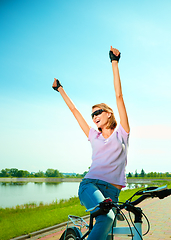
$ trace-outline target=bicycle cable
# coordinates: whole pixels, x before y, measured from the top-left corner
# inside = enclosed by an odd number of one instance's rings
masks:
[[[141,189],[132,195],[127,201],[132,201],[132,198],[137,195],[137,193],[147,190],[147,188],[143,188]]]
[[[113,229],[114,225],[117,215],[116,213],[114,220],[113,219],[112,230],[112,240],[114,240],[113,235]]]
[[[143,235],[144,237],[150,230],[150,223],[146,215],[142,212],[142,213],[146,220],[148,225],[148,229],[147,230]]]
[[[116,209],[120,211],[116,213],[115,216],[112,226],[112,240],[113,240],[113,229],[116,218],[119,212],[121,214],[122,216],[126,221],[129,227],[132,238],[132,240],[133,240],[133,234],[131,226],[126,216],[123,212],[123,211],[118,208]],[[117,203],[122,203],[123,205],[123,202],[119,202]]]
[[[147,231],[143,234],[141,235],[144,236],[149,232],[150,228],[150,223],[146,215],[142,212],[142,214],[146,220],[147,224]],[[138,230],[133,222],[130,212],[127,213],[129,213],[129,217],[132,224],[135,229],[141,238],[142,238],[140,235],[140,234]]]
[[[145,218],[147,222],[147,227],[148,225],[147,230],[143,235],[144,236],[149,232],[150,228],[150,223],[146,215],[142,212],[142,214]],[[148,188],[144,188],[142,189],[137,192],[130,198],[129,197],[130,204],[131,202],[133,197],[137,195],[137,193],[141,192],[142,191],[147,189]],[[131,216],[129,211],[129,216],[132,224],[136,230],[139,235],[140,235],[136,227],[135,226],[131,217]],[[140,237],[142,238],[141,235]]]
[[[137,232],[141,239],[142,240],[143,240],[142,236],[141,235],[133,222],[132,219],[130,212],[131,211],[128,212],[130,220],[133,226]]]
[[[124,211],[120,211],[120,212],[126,221],[130,229],[131,234],[132,238],[132,240],[133,240],[133,234],[131,226],[126,216],[123,212]]]
[[[131,227],[128,220],[123,212],[120,210],[120,212],[119,212],[127,222],[128,225],[130,229],[131,235],[133,237],[133,234]],[[114,221],[113,219],[112,230],[112,240],[114,239],[113,236],[114,238],[113,233],[113,229],[115,221],[117,217],[118,213],[115,215]],[[132,237],[132,240],[134,239]]]
[[[137,232],[141,239],[143,239],[138,230],[133,222],[132,218],[130,214],[130,211],[128,211],[129,217],[131,222],[133,226]],[[142,212],[142,214],[145,218],[147,222],[148,227],[147,230],[143,235],[144,236],[149,232],[150,228],[150,224],[148,219],[146,215]],[[120,210],[120,211],[126,220],[131,232],[132,237],[133,235],[132,230],[129,222],[124,213]],[[130,204],[132,199],[132,198],[137,195],[135,194],[139,192],[143,190],[141,189],[141,190],[140,190],[133,195],[133,196],[128,199],[129,202],[130,200]],[[119,202],[117,203],[124,204],[123,202]],[[147,188],[144,188],[143,191],[145,189]],[[132,238],[133,240],[133,237]]]

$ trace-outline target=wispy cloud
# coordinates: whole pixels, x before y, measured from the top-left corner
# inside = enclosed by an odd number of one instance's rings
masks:
[[[165,139],[171,139],[171,126],[167,125],[149,125],[145,126],[133,126],[131,129],[131,137],[134,138],[151,139],[156,139],[160,140]]]

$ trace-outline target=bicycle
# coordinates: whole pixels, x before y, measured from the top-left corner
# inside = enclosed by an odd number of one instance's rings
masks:
[[[66,229],[61,236],[60,240],[84,240],[90,233],[93,227],[93,218],[101,214],[107,214],[110,210],[115,207],[116,211],[114,222],[118,215],[122,216],[122,220],[126,220],[128,224],[128,227],[112,227],[112,231],[108,234],[108,238],[112,240],[115,235],[126,235],[132,237],[132,240],[143,240],[143,236],[149,232],[150,228],[150,224],[148,219],[140,207],[134,207],[147,198],[152,198],[157,197],[160,199],[162,199],[170,195],[171,195],[171,189],[167,189],[167,185],[162,187],[149,187],[142,189],[138,191],[130,198],[123,203],[118,203],[114,202],[109,198],[105,199],[105,200],[94,207],[85,211],[90,212],[90,218],[89,225],[86,223],[84,219],[78,216],[68,215],[68,221]],[[142,221],[143,215],[147,221],[148,227],[146,233],[142,234]],[[132,225],[132,228],[127,218],[123,212],[123,208],[128,211],[130,220]],[[84,227],[88,228],[86,233],[82,234],[81,229]],[[69,228],[69,221],[71,221],[75,226]],[[136,196],[141,196],[133,202],[131,199]],[[134,223],[133,221],[130,212],[134,214]],[[92,213],[91,212],[96,209],[98,210]]]

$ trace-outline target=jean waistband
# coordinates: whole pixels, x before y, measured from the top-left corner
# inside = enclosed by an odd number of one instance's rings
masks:
[[[85,183],[89,183],[98,184],[105,185],[105,186],[117,189],[116,187],[109,183],[105,181],[97,179],[93,179],[86,178],[82,179],[82,182]]]

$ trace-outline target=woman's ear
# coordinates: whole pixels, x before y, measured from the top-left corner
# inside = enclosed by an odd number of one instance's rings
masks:
[[[107,113],[108,118],[112,117],[111,116],[111,113]]]

